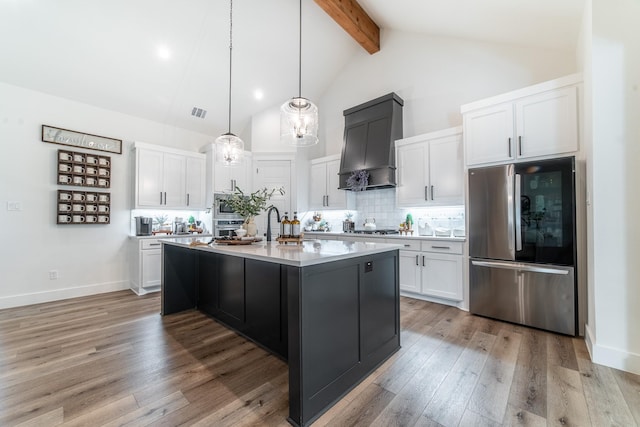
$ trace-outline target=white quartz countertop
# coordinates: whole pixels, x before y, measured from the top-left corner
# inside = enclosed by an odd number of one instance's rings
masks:
[[[348,238],[353,237],[362,238],[364,237],[374,239],[385,239],[389,241],[393,239],[402,239],[425,240],[450,241],[463,242],[467,239],[464,237],[448,237],[428,236],[413,234],[414,235],[396,234],[376,234],[354,233],[337,232],[305,231],[304,234],[306,237],[321,238],[324,236],[333,236],[337,238]]]
[[[186,237],[172,240],[163,240],[163,244],[183,247],[195,250],[206,251],[264,261],[299,267],[314,265],[385,252],[403,248],[398,244],[370,242],[353,242],[334,240],[322,240],[304,241],[301,245],[289,244],[281,244],[277,242],[258,242],[247,245],[234,245],[214,244],[203,246],[189,246],[194,241],[209,243],[209,238]]]

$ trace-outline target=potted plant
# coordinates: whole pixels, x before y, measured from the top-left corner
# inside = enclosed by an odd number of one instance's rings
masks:
[[[247,195],[243,192],[241,188],[236,187],[235,191],[230,196],[227,202],[231,208],[245,219],[243,228],[247,229],[247,236],[255,236],[257,232],[254,221],[254,217],[272,206],[267,203],[276,192],[284,196],[284,190],[282,187],[269,190],[265,187]]]

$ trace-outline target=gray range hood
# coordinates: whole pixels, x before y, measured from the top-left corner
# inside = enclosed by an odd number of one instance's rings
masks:
[[[344,111],[345,121],[344,136],[339,177],[339,189],[354,190],[346,182],[356,171],[366,170],[368,174],[368,184],[366,190],[385,188],[391,188],[396,186],[395,170],[395,140],[403,138],[402,109],[404,102],[397,94],[391,93]]]

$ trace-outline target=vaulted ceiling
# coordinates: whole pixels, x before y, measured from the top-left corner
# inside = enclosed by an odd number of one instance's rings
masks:
[[[229,2],[205,0],[172,1],[168,0],[0,0],[0,81],[136,116],[217,136],[227,129]],[[584,0],[359,0],[360,5],[381,29],[384,50],[384,31],[401,31],[574,51],[577,40]],[[233,90],[232,131],[239,134],[249,122],[251,115],[283,102],[298,93],[298,0],[235,0],[233,22]],[[303,0],[302,96],[317,100],[335,77],[354,55],[368,54],[315,1]],[[191,112],[194,106],[209,111],[204,119],[193,118]],[[255,99],[258,90],[263,93],[262,99]]]

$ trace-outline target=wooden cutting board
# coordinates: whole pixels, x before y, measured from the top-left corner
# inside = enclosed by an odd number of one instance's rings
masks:
[[[215,240],[213,241],[217,244],[236,245],[246,245],[251,244],[256,240]]]

